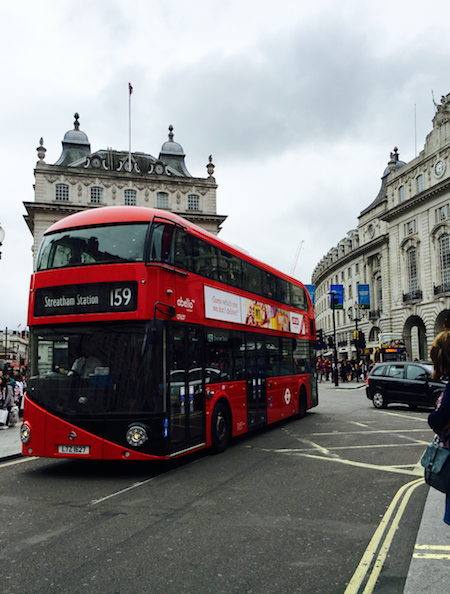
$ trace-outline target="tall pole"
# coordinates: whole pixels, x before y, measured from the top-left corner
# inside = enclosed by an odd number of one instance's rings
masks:
[[[330,292],[333,317],[333,331],[334,353],[333,357],[334,361],[334,382],[335,386],[339,386],[339,380],[337,358],[336,330],[335,315],[335,309],[336,297],[334,292]]]
[[[356,374],[356,378],[357,384],[359,381],[359,375],[358,371],[359,367],[359,342],[358,323],[358,319],[359,311],[356,305],[355,306],[355,317],[356,331],[357,341],[355,341],[356,351],[356,369],[357,369]]]
[[[131,174],[131,97],[133,90],[131,83],[129,83],[129,171]]]

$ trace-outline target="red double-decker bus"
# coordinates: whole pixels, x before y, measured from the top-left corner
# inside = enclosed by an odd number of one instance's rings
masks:
[[[30,329],[30,370],[21,436],[24,455],[94,459],[165,459],[210,446],[217,452],[224,451],[232,437],[294,415],[301,417],[318,402],[315,369],[316,336],[314,314],[309,295],[301,283],[269,267],[177,215],[157,209],[120,206],[96,208],[66,217],[49,228],[44,237],[31,281],[28,321]]]

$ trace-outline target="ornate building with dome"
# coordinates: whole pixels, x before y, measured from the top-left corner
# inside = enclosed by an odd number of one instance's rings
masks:
[[[46,149],[42,137],[37,151],[38,157],[35,172],[35,202],[23,202],[26,210],[25,220],[34,238],[33,249],[34,262],[44,233],[49,226],[64,217],[84,209],[116,205],[132,205],[154,207],[172,211],[217,235],[226,217],[217,214],[216,192],[217,188],[211,156],[206,166],[208,176],[204,178],[194,177],[188,171],[182,146],[174,140],[173,127],[169,125],[169,139],[163,144],[158,158],[139,152],[132,153],[107,149],[92,153],[88,137],[79,127],[79,114],[75,114],[74,129],[66,133],[62,142],[62,154],[53,166],[45,162]]]
[[[357,354],[353,341],[355,328],[364,332],[366,342],[363,354],[377,359],[380,332],[402,335],[408,359],[429,359],[429,350],[434,337],[445,327],[450,327],[450,94],[441,98],[441,104],[435,106],[432,130],[427,137],[424,148],[416,158],[407,163],[400,160],[398,150],[394,149],[383,175],[380,191],[374,201],[359,214],[357,226],[322,258],[313,272],[312,281],[316,286],[316,324],[328,338],[333,337],[333,311],[330,305],[330,285],[343,285],[344,301],[342,310],[334,310],[338,358],[351,359]],[[369,285],[370,301],[369,309],[361,311],[358,301],[358,288],[360,284]]]

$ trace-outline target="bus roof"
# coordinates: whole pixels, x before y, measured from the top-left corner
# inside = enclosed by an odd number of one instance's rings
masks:
[[[46,230],[45,234],[47,234],[66,229],[71,229],[79,227],[103,225],[119,223],[149,222],[155,217],[160,217],[168,219],[185,226],[197,228],[211,236],[213,236],[196,225],[171,212],[161,209],[133,206],[109,206],[84,210],[63,218],[56,222]]]
[[[243,259],[255,264],[278,276],[297,283],[303,286],[302,282],[253,257],[244,250],[219,238],[203,228],[172,212],[156,208],[121,205],[123,206],[111,206],[99,207],[81,211],[63,218],[53,224],[46,230],[45,235],[60,231],[83,227],[114,224],[119,223],[129,223],[150,222],[155,218],[171,221],[187,229],[191,232],[222,249],[230,250]],[[311,300],[308,291],[306,291],[308,300]]]

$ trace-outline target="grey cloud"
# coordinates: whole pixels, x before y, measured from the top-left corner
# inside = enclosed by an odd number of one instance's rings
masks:
[[[356,29],[335,21],[326,23],[304,24],[288,34],[262,39],[250,52],[223,57],[218,54],[210,55],[194,65],[177,68],[176,63],[159,82],[155,95],[157,99],[156,110],[163,119],[170,120],[173,113],[183,120],[186,137],[196,139],[194,151],[204,151],[206,146],[215,145],[225,159],[259,158],[270,153],[278,153],[312,142],[328,142],[334,139],[380,133],[378,124],[389,110],[391,119],[403,120],[407,99],[412,110],[413,101],[412,92],[420,90],[424,76],[411,77],[411,66],[420,70],[432,57],[430,48],[424,55],[424,47],[412,48],[403,55],[382,54]]]

